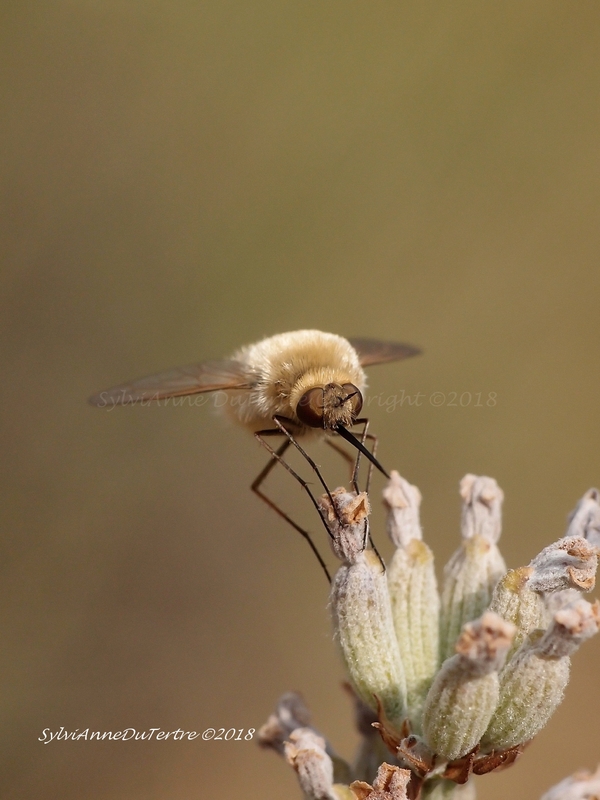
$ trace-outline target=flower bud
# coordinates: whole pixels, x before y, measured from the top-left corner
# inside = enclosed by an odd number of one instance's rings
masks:
[[[327,494],[320,499],[319,504],[331,532],[333,550],[344,562],[334,577],[331,589],[331,607],[335,633],[353,686],[358,696],[372,709],[376,710],[379,700],[386,716],[393,725],[400,727],[405,715],[406,682],[393,623],[386,575],[378,559],[371,550],[364,549],[368,540],[367,517],[369,509],[365,493],[358,495],[339,489],[332,493],[337,515]]]
[[[598,489],[591,488],[582,497],[569,517],[569,525],[565,537],[579,536],[588,540],[591,545],[600,548],[600,493]]]
[[[440,647],[442,660],[453,655],[455,642],[464,624],[479,617],[489,605],[494,587],[506,570],[506,566],[497,546],[501,528],[501,508],[504,494],[494,479],[467,474],[461,481],[460,492],[463,499],[462,520],[462,544],[445,566],[440,629]]]
[[[499,681],[498,672],[502,667],[515,632],[513,625],[501,619],[498,615],[488,611],[480,619],[465,625],[456,645],[456,655],[448,659],[442,666],[427,696],[423,713],[423,729],[426,740],[432,751],[442,758],[451,761],[459,758],[472,750],[479,742],[498,703],[499,693]]]
[[[499,703],[481,743],[482,750],[486,751],[507,749],[530,740],[545,726],[561,701],[568,681],[570,668],[570,656],[586,639],[597,633],[600,622],[600,606],[579,598],[574,602],[556,612],[552,623],[546,632],[534,631],[520,647],[501,674]]]
[[[432,552],[423,541],[419,518],[420,492],[393,470],[390,479],[383,493],[385,503],[388,509],[387,525],[388,533],[397,548],[387,571],[388,584],[395,630],[406,677],[408,713],[411,719],[414,731],[419,731],[422,706],[438,666],[439,628],[439,599]]]
[[[591,591],[595,585],[595,575],[598,564],[598,549],[581,536],[571,536],[562,538],[542,550],[538,556],[532,560],[530,566],[534,568],[534,573],[529,580],[529,588],[535,591],[544,593],[555,592],[571,588],[587,591]]]
[[[548,615],[542,595],[532,590],[529,585],[529,579],[534,573],[534,568],[529,566],[508,571],[499,581],[494,590],[489,609],[516,626],[516,632],[511,651],[516,650],[532,630],[537,628],[546,627]]]

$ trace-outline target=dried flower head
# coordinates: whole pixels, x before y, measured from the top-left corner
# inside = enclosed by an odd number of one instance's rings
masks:
[[[386,763],[382,763],[378,770],[372,786],[362,781],[356,781],[351,784],[350,788],[357,800],[407,800],[407,789],[411,776],[411,772]]]

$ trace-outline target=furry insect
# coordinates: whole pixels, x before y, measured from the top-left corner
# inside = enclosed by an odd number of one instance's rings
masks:
[[[399,360],[419,354],[420,350],[412,345],[368,339],[346,339],[338,335],[312,330],[302,330],[273,336],[237,350],[230,359],[204,362],[156,374],[113,387],[90,397],[90,403],[99,407],[110,407],[192,394],[221,391],[236,401],[223,404],[228,416],[253,432],[272,457],[251,486],[253,491],[306,538],[326,573],[326,568],[309,535],[259,489],[275,463],[279,462],[303,485],[318,509],[307,483],[282,458],[291,443],[301,452],[313,469],[328,494],[328,489],[316,464],[298,442],[298,438],[324,436],[331,445],[345,455],[331,440],[331,436],[337,434],[349,442],[383,473],[388,475],[375,457],[364,445],[364,438],[375,439],[367,434],[368,420],[360,418],[366,379],[363,367]],[[284,443],[275,451],[265,440],[265,436],[284,436]],[[359,423],[365,424],[361,440],[355,437],[348,429]],[[352,474],[355,485],[358,466],[358,457]]]

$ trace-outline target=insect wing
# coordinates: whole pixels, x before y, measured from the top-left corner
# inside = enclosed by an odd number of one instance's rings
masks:
[[[367,366],[405,359],[420,354],[421,350],[413,345],[402,343],[382,341],[376,339],[360,338],[349,338],[349,342],[359,355],[361,366]]]
[[[194,364],[148,376],[107,389],[89,398],[91,404],[100,407],[131,404],[142,401],[160,400],[165,398],[220,390],[237,389],[251,389],[247,375],[244,370],[244,365],[235,360],[216,360]]]

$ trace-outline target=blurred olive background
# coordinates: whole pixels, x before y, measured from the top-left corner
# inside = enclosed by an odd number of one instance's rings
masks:
[[[186,800],[207,797],[298,798],[294,774],[278,757],[246,742],[39,742],[43,729],[259,728],[285,690],[302,690],[321,728],[347,757],[357,744],[328,620],[326,582],[304,542],[252,495],[247,487],[266,459],[251,436],[222,422],[211,408],[128,408],[107,412],[86,406],[86,396],[107,386],[167,367],[227,355],[238,346],[277,332],[306,328],[414,342],[426,351],[420,358],[370,371],[370,414],[382,461],[421,487],[425,535],[443,565],[459,540],[458,480],[467,472],[493,475],[506,493],[503,550],[510,566],[521,565],[564,532],[567,514],[588,487],[600,483],[598,413],[600,106],[600,11],[596,2],[277,2],[4,2],[0,8],[2,212],[2,582],[3,798]],[[534,797],[579,766],[594,767],[600,756],[599,641],[578,653],[565,703],[515,768],[480,779],[480,798]],[[272,474],[268,490],[309,525],[324,548],[324,535],[300,491],[285,474]],[[347,479],[344,466],[316,448],[333,486]],[[383,481],[375,477],[373,530],[385,553],[383,518],[377,499]]]

